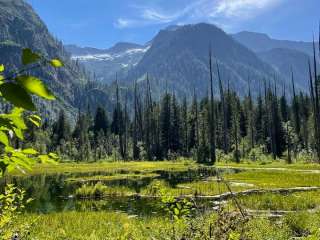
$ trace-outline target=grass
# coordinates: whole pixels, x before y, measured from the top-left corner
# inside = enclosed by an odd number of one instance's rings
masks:
[[[128,179],[133,180],[138,180],[146,178],[155,178],[159,176],[159,174],[152,173],[148,173],[140,174],[131,173],[129,174],[124,174],[106,175],[107,176],[102,175],[88,176],[80,177],[76,177],[68,178],[67,181],[78,182],[86,182],[105,181],[126,180]]]
[[[157,186],[164,190],[167,195],[179,197],[180,196],[200,196],[217,195],[228,191],[226,186],[222,183],[219,183],[215,181],[211,182],[196,181],[189,183],[179,184],[174,187],[170,186],[166,181],[162,180],[153,180],[150,184],[140,190],[139,195],[147,197],[147,196],[152,197],[156,196],[157,194],[155,187]],[[103,182],[99,182],[94,185],[90,184],[84,184],[79,188],[75,192],[76,197],[81,198],[89,198],[98,199],[102,198],[106,196],[130,196],[138,194],[135,190],[125,186],[107,186],[102,183]],[[242,186],[237,186],[232,188],[233,191],[240,191],[248,189],[248,187]]]
[[[29,222],[36,221],[29,236],[33,239],[60,240],[64,239],[73,240],[124,240],[128,239],[133,240],[146,240],[155,239],[159,240],[178,239],[200,240],[201,239],[221,239],[219,234],[217,238],[209,238],[209,229],[212,229],[213,236],[218,229],[224,229],[232,224],[233,219],[223,218],[217,221],[217,214],[211,214],[190,219],[187,221],[177,221],[171,222],[168,218],[155,216],[151,217],[139,218],[119,212],[114,212],[103,211],[99,212],[70,212],[54,213],[43,215],[34,214],[21,216],[20,222]],[[305,237],[298,239],[311,240],[319,239],[320,213],[312,214],[305,212],[299,213],[291,213],[284,216],[281,222],[276,223],[267,219],[254,218],[244,222],[240,219],[239,226],[233,226],[234,231],[230,231],[229,238],[222,239],[240,239],[240,238],[230,238],[230,236],[240,236],[244,239],[249,240],[277,240],[296,239],[296,237]],[[314,237],[306,237],[311,234]]]
[[[225,179],[231,181],[244,182],[242,183],[252,184],[258,188],[264,188],[268,189],[273,188],[280,188],[299,187],[316,186],[320,186],[320,174],[318,173],[303,172],[287,171],[280,171],[258,170],[245,171],[233,174],[229,174],[225,175]]]
[[[183,161],[145,162],[109,162],[85,164],[77,164],[63,163],[56,165],[38,165],[30,174],[76,173],[96,173],[98,175],[74,177],[68,179],[68,181],[77,182],[93,182],[119,180],[125,180],[138,181],[145,178],[155,178],[159,176],[154,171],[184,171],[190,169],[196,169],[204,166],[201,166],[192,161],[181,160]],[[238,191],[261,188],[265,189],[310,186],[320,186],[320,175],[318,172],[302,171],[292,171],[290,169],[299,170],[300,164],[294,165],[285,165],[282,163],[274,163],[269,165],[247,164],[243,164],[237,165],[233,164],[225,165],[219,165],[219,167],[242,167],[246,169],[238,173],[225,173],[224,178],[229,181],[233,191]],[[199,180],[187,183],[178,184],[174,187],[170,186],[163,181],[162,185],[170,195],[176,196],[187,195],[216,195],[228,191],[226,187],[223,183],[218,183],[215,178],[210,178],[202,181]],[[77,190],[76,196],[81,197],[94,197],[108,195],[112,195],[127,196],[136,194],[136,189],[131,189],[128,187],[104,187],[100,194],[100,189],[97,189],[95,185],[90,185],[86,184]],[[152,191],[152,184],[140,190],[141,195],[150,195],[150,188]],[[308,165],[303,168],[307,170],[312,169],[316,169],[315,165]],[[107,174],[108,175],[99,174],[100,171]],[[291,166],[286,168],[283,166]]]
[[[170,186],[164,181],[155,180],[149,184],[146,188],[142,189],[141,194],[144,195],[154,195],[154,186],[157,185],[164,189],[167,194],[173,196],[200,196],[217,195],[228,191],[226,186],[222,183],[218,183],[217,181],[196,181],[189,183],[178,184],[177,186],[173,187]],[[249,188],[245,187],[240,187],[242,186],[233,188],[233,191],[239,191],[244,190]]]
[[[320,164],[312,163],[305,163],[297,162],[299,163],[288,164],[284,161],[282,160],[278,160],[280,161],[265,162],[261,162],[243,161],[240,163],[232,163],[234,162],[226,163],[217,163],[217,166],[223,168],[246,168],[244,169],[251,168],[262,168],[268,170],[268,169],[273,170],[279,169],[280,171],[281,169],[288,170],[320,170]]]
[[[182,159],[178,161],[167,161],[149,162],[145,161],[137,162],[126,162],[122,161],[116,162],[109,162],[87,163],[69,163],[47,164],[38,164],[34,166],[32,170],[27,172],[27,175],[50,174],[65,173],[80,173],[99,172],[114,173],[122,171],[123,172],[141,172],[148,173],[156,171],[184,171],[190,169],[195,169],[200,167],[201,165],[196,164],[196,162]],[[11,173],[11,175],[26,175],[18,171]]]
[[[172,224],[168,219],[161,217],[153,217],[141,219],[130,216],[124,213],[116,212],[65,212],[61,213],[55,213],[44,215],[24,215],[20,221],[27,222],[37,219],[36,224],[35,224],[31,233],[31,237],[36,237],[37,239],[56,240],[64,239],[73,240],[110,240],[118,240],[133,239],[131,240],[169,239],[172,231]],[[175,225],[176,236],[181,236],[185,226],[182,222]]]
[[[155,239],[160,240],[173,239],[173,225],[176,239],[180,239],[190,233],[190,225],[183,221],[173,224],[166,217],[155,215],[144,217],[131,216],[123,212],[105,211],[84,211],[52,213],[44,215],[32,214],[24,215],[20,221],[28,222],[34,219],[38,219],[32,231],[31,236],[37,239],[46,239],[50,240],[67,239],[73,240],[118,239],[144,240]],[[285,195],[277,194],[271,194],[253,195],[239,198],[239,202],[246,208],[254,210],[275,210],[302,211],[285,215],[279,223],[266,219],[254,218],[245,223],[243,239],[262,240],[268,239],[279,240],[306,236],[313,233],[316,238],[303,238],[307,239],[318,239],[317,230],[320,226],[320,213],[314,213],[304,212],[305,210],[316,209],[320,206],[320,191],[313,192],[302,192]],[[180,161],[148,162],[108,162],[84,164],[62,163],[55,165],[38,165],[28,174],[83,173],[82,176],[67,179],[77,183],[98,181],[95,185],[84,184],[76,190],[76,196],[81,197],[126,196],[136,194],[135,190],[125,186],[106,186],[101,182],[116,180],[134,180],[139,181],[144,178],[157,178],[156,171],[182,171],[204,167],[192,161],[182,160]],[[320,170],[320,166],[313,164],[298,164],[287,165],[282,162],[275,163],[265,163],[217,164],[222,168],[240,168],[244,170],[237,173],[225,172],[223,176],[230,184],[233,191],[241,191],[247,189],[259,189],[286,188],[304,186],[320,186],[320,173],[312,170]],[[228,191],[224,183],[218,183],[214,176],[207,179],[180,183],[173,187],[164,180],[155,179],[147,186],[140,190],[141,195],[155,195],[155,188],[160,186],[169,195],[177,196],[186,195],[215,195]],[[199,234],[198,238],[184,238],[189,239],[210,239],[201,234],[207,233],[210,224],[208,219],[215,219],[216,214],[203,215],[189,220],[198,224],[196,228],[192,227],[194,234]],[[93,176],[84,176],[86,172]],[[212,226],[217,227],[216,223]]]
[[[298,211],[309,210],[314,209],[320,207],[320,191],[315,191],[313,192],[307,192],[295,193],[286,195],[278,194],[271,194],[269,193],[260,195],[244,196],[239,198],[239,201],[244,208],[255,210],[273,210],[294,211]]]
[[[111,187],[103,185],[101,182],[96,183],[98,184],[93,185],[89,185],[85,184],[76,190],[75,195],[76,197],[81,198],[102,198],[105,196],[129,196],[135,194],[135,192],[128,188],[124,186],[117,186]]]

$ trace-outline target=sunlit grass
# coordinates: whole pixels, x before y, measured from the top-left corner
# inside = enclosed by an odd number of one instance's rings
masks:
[[[76,190],[75,195],[76,197],[81,198],[102,198],[105,196],[130,196],[136,194],[133,190],[125,186],[113,186],[111,187],[104,185],[100,182],[96,183],[98,184],[93,185],[89,185],[85,184]]]
[[[179,239],[184,239],[185,234],[194,234],[192,239],[210,239],[208,230],[218,228],[217,218],[215,213],[193,218],[186,221],[170,221],[167,217],[159,216],[146,217],[140,218],[119,212],[100,211],[102,212],[64,212],[47,214],[43,215],[33,214],[25,215],[21,217],[20,221],[25,222],[31,222],[37,220],[31,230],[30,237],[34,239],[59,240],[63,239],[78,240],[123,240],[127,239],[134,240],[147,240],[154,239],[158,240]],[[250,219],[238,228],[237,231],[242,232],[242,236],[249,240],[264,240],[269,239],[276,240],[295,239],[303,235],[315,234],[313,238],[298,238],[301,239],[317,239],[320,225],[320,213],[313,213],[302,212],[286,214],[279,223],[268,219],[255,218]],[[188,223],[192,223],[192,230],[188,227]]]
[[[146,197],[156,196],[155,186],[160,187],[166,194],[174,196],[211,196],[220,194],[229,191],[224,183],[217,181],[217,177],[199,178],[193,181],[187,178],[175,185],[170,185],[167,179],[159,179],[158,171],[178,172],[205,167],[187,159],[182,161],[148,162],[108,162],[84,164],[62,163],[55,165],[37,165],[35,169],[27,174],[83,173],[83,176],[78,176],[67,179],[76,183],[79,187],[74,194],[80,198],[102,198],[106,196],[128,196],[139,194]],[[23,217],[23,221],[38,218],[37,223],[34,227],[31,236],[40,239],[56,240],[61,239],[93,240],[98,239],[130,239],[134,240],[155,239],[172,239],[173,225],[175,229],[176,239],[181,239],[184,232],[188,231],[186,223],[181,222],[172,224],[167,217],[155,215],[144,217],[130,216],[124,212],[102,211],[97,212],[87,211],[51,213],[45,215],[29,214]],[[319,170],[320,166],[313,164],[299,164],[288,165],[282,162],[268,164],[264,163],[217,164],[221,167],[243,168],[240,172],[236,173],[221,170],[221,173],[230,185],[233,192],[251,189],[269,189],[314,186],[320,186],[320,174],[316,171],[301,171],[305,170]],[[302,213],[283,216],[280,226],[268,220],[252,219],[246,225],[249,239],[288,239],[288,236],[297,236],[296,231],[304,232],[311,232],[315,225],[311,221],[318,221],[319,215],[315,213]],[[266,194],[246,196],[237,198],[244,208],[255,210],[273,210],[302,211],[312,209],[317,209],[320,205],[320,191],[287,194],[287,195],[266,193]],[[146,178],[155,178],[148,186],[142,185],[138,194],[133,185],[113,186],[107,186],[108,181],[119,180],[140,181]],[[210,229],[207,222],[195,219],[203,225],[204,230]],[[91,176],[84,175],[89,172]]]
[[[190,169],[195,169],[201,166],[195,162],[190,160],[181,159],[176,161],[156,161],[158,162],[145,161],[137,162],[139,161],[131,162],[120,161],[116,162],[108,162],[86,163],[69,163],[47,164],[38,164],[30,171],[26,172],[27,175],[45,174],[66,173],[75,173],[98,172],[106,172],[113,173],[121,171],[126,172],[150,172],[163,170],[164,171],[184,171]],[[15,172],[11,175],[26,175],[20,172]]]
[[[138,174],[131,173],[129,174],[125,174],[105,175],[100,175],[90,176],[76,177],[68,178],[67,181],[78,182],[85,182],[106,181],[125,180],[138,180],[146,178],[154,178],[159,177],[159,174],[152,173],[148,173]]]
[[[314,191],[310,192],[304,192],[288,194],[273,194],[269,193],[256,195],[247,196],[243,196],[238,198],[242,206],[249,209],[260,210],[274,210],[293,211],[297,211],[314,209],[320,207],[320,191]]]
[[[318,173],[303,172],[287,171],[278,171],[256,170],[250,170],[232,174],[226,174],[225,178],[230,181],[235,181],[247,183],[252,184],[256,186],[256,188],[278,188],[299,187],[320,186],[320,174]]]
[[[320,170],[320,164],[312,163],[302,163],[300,162],[292,164],[288,164],[284,161],[282,160],[278,160],[280,161],[265,162],[261,162],[243,161],[240,163],[232,163],[234,162],[226,163],[217,163],[217,166],[223,168],[231,168],[229,167],[236,168],[259,168],[274,170],[278,169],[280,170],[284,169],[299,170]]]
[[[119,239],[146,240],[155,239],[171,239],[172,231],[172,223],[167,219],[163,217],[154,217],[139,219],[121,212],[63,212],[61,213],[54,213],[43,215],[32,214],[23,217],[22,221],[30,222],[33,219],[37,219],[36,223],[33,228],[31,233],[31,237],[37,237],[37,239],[55,240],[66,239],[89,240],[104,239],[108,240]],[[174,226],[176,236],[181,236],[183,231],[186,227],[184,223],[177,222]]]

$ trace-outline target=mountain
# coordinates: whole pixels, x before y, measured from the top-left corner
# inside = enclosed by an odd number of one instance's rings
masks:
[[[232,35],[233,38],[253,51],[264,61],[269,64],[274,68],[275,72],[278,72],[282,78],[286,79],[287,82],[290,82],[291,74],[291,69],[292,69],[294,76],[295,81],[297,86],[302,90],[307,90],[309,74],[308,73],[308,61],[313,55],[313,44],[309,42],[281,40],[271,39],[268,35],[259,33],[249,32],[242,32]],[[317,54],[319,50],[316,48]]]
[[[76,56],[80,56],[96,54],[101,54],[105,53],[106,50],[100,49],[89,47],[80,47],[76,45],[72,44],[68,45],[66,45],[64,46],[67,51],[71,54]]]
[[[216,61],[219,65],[222,78],[225,84],[229,80],[232,87],[240,92],[240,94],[245,94],[248,88],[248,78],[250,78],[252,87],[255,91],[259,89],[263,79],[268,79],[275,74],[272,67],[256,56],[256,54],[236,41],[222,30],[211,24],[200,23],[200,24],[182,26],[161,30],[153,40],[151,46],[136,66],[129,71],[126,81],[129,82],[137,78],[141,81],[145,78],[147,72],[150,77],[153,88],[160,92],[166,89],[177,92],[180,96],[186,94],[192,94],[194,86],[201,95],[206,95],[209,81],[209,65],[208,60],[209,48],[211,44],[214,60],[213,58],[215,85],[217,91],[217,80]]]
[[[268,51],[257,53],[260,58],[271,65],[278,73],[282,74],[283,78],[287,78],[289,82],[291,75],[291,70],[294,75],[295,84],[301,89],[306,89],[309,80],[308,63],[310,56],[300,51],[295,50],[291,49],[281,48],[275,48]]]
[[[296,50],[300,51],[311,56],[313,55],[313,50],[312,43],[310,42],[296,41],[282,40],[278,40],[270,38],[267,34],[251,32],[245,31],[244,31],[231,35],[234,39],[248,48],[256,52],[268,51],[275,48],[284,48]]]
[[[89,72],[94,73],[94,78],[99,81],[108,84],[114,81],[117,73],[119,78],[125,78],[129,70],[135,66],[140,60],[149,47],[148,45],[144,46],[135,43],[119,42],[112,47],[108,49],[98,49],[86,47],[80,47],[73,45],[67,45],[66,48],[68,52],[72,55],[72,59],[78,61],[84,65]]]
[[[70,55],[64,48],[63,43],[51,36],[46,26],[40,18],[34,11],[31,6],[22,0],[0,0],[0,20],[1,24],[0,31],[0,63],[5,65],[7,70],[22,68],[21,59],[22,48],[29,48],[36,52],[40,53],[49,58],[58,58],[62,60],[65,66],[59,69],[50,68],[48,67],[35,70],[32,73],[41,78],[55,94],[58,100],[51,102],[43,101],[37,97],[35,100],[41,113],[47,117],[54,118],[62,108],[71,116],[82,106],[88,103],[88,96],[94,92],[88,90],[88,78],[80,65],[74,61],[71,60]],[[104,104],[108,103],[105,95],[103,98]]]

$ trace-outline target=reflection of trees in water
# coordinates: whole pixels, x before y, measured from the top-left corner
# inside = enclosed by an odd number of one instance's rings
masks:
[[[112,210],[123,211],[132,214],[137,214],[148,215],[159,210],[155,199],[151,199],[131,197],[111,197],[98,201],[77,200],[72,197],[77,188],[81,187],[84,181],[69,181],[70,178],[75,178],[101,176],[112,176],[130,174],[143,174],[143,172],[136,171],[132,172],[121,170],[122,171],[106,172],[72,173],[15,177],[8,177],[0,183],[1,188],[7,183],[12,183],[26,190],[27,197],[30,197],[34,199],[28,207],[27,205],[27,211],[34,212],[57,212],[70,210],[85,211],[91,211]],[[119,187],[124,186],[138,193],[149,185],[153,180],[158,179],[166,181],[172,188],[178,184],[202,180],[216,175],[216,170],[210,166],[197,169],[190,169],[183,171],[153,171],[156,175],[152,177],[132,178],[123,179],[103,180],[90,181],[90,185],[98,182],[102,182],[106,185],[112,187]]]

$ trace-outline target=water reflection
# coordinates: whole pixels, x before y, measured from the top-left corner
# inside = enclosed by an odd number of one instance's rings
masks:
[[[133,196],[129,197],[111,196],[98,201],[92,200],[79,200],[72,197],[77,188],[81,187],[84,181],[69,181],[70,178],[75,178],[99,176],[109,176],[113,174],[131,174],[127,171],[121,171],[116,173],[104,172],[76,173],[70,173],[47,175],[41,175],[17,177],[7,177],[0,180],[0,187],[3,188],[8,183],[12,183],[26,190],[28,199],[30,197],[34,199],[27,208],[28,212],[45,213],[67,211],[73,210],[78,211],[103,211],[107,210],[122,211],[132,215],[150,215],[160,212],[160,207],[157,203],[157,199],[147,198],[141,198]],[[209,167],[207,168],[191,169],[184,171],[154,171],[154,177],[130,178],[102,180],[96,180],[101,182],[108,186],[125,186],[133,190],[138,193],[155,179],[164,180],[173,188],[178,184],[201,180],[210,177],[215,176],[216,172],[215,168]],[[133,172],[137,174],[143,174],[140,172]],[[90,182],[94,184],[95,180]]]

